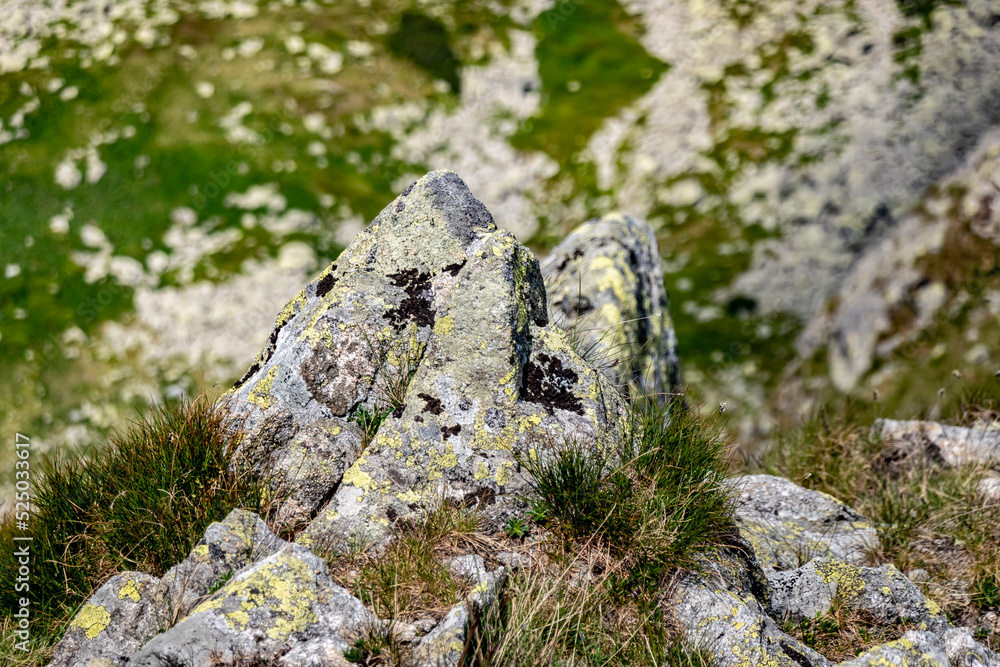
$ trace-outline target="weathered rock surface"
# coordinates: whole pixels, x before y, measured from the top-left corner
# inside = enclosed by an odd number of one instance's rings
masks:
[[[763,664],[779,667],[830,667],[830,661],[782,631],[766,611],[768,596],[767,581],[750,548],[744,552],[732,551],[709,555],[703,563],[704,574],[688,574],[681,579],[673,596],[675,617],[687,642],[706,651],[718,667],[750,667]]]
[[[145,667],[165,667],[176,664],[204,665],[214,658],[232,662],[237,659],[259,658],[272,660],[299,646],[315,640],[333,641],[342,652],[350,646],[345,637],[364,622],[372,622],[371,614],[358,599],[332,581],[322,560],[303,547],[291,544],[274,554],[240,571],[220,589],[203,601],[184,620],[146,644],[128,664]]]
[[[879,667],[885,665],[897,665],[901,666],[914,664],[923,667],[948,667],[950,663],[941,638],[931,632],[921,631],[909,631],[897,640],[886,643],[871,649],[854,659],[841,663],[839,667]]]
[[[836,599],[849,610],[867,612],[880,621],[892,624],[905,619],[925,630],[941,633],[949,628],[948,622],[938,606],[925,598],[918,588],[891,564],[878,567],[860,567],[829,558],[818,558],[795,570],[768,573],[772,614],[778,619],[803,620],[830,611]]]
[[[248,511],[236,509],[232,511],[222,522],[211,524],[188,558],[169,569],[157,585],[154,593],[158,604],[166,610],[171,625],[177,620],[183,618],[199,603],[212,587],[218,585],[220,581],[254,562],[269,556],[287,544],[272,533],[260,517]]]
[[[935,462],[953,466],[973,463],[986,464],[1000,462],[1000,431],[949,426],[930,421],[899,421],[888,419],[878,419],[873,426],[873,433],[880,433],[890,447],[896,451],[898,458]]]
[[[86,602],[73,619],[55,651],[50,667],[108,667],[128,664],[130,658],[144,643],[165,627],[166,619],[164,611],[155,601],[154,590],[159,580],[149,575],[135,572],[126,572],[115,575]]]
[[[634,382],[645,392],[662,396],[678,389],[681,381],[680,366],[655,231],[647,224],[626,216],[614,214],[582,224],[559,244],[541,264],[549,308],[557,324],[577,338],[588,359],[608,375],[621,387]]]
[[[864,560],[866,550],[879,545],[876,530],[859,514],[847,505],[827,494],[805,489],[786,479],[767,475],[747,475],[735,478],[733,482],[739,493],[735,517],[742,536],[752,545],[764,569],[791,570],[814,558],[829,556],[850,563],[859,563]]]
[[[530,447],[535,433],[590,442],[616,425],[623,408],[612,383],[573,352],[562,331],[548,323],[543,282],[536,259],[510,233],[496,228],[490,215],[453,172],[440,171],[421,178],[390,204],[336,261],[284,308],[266,347],[231,396],[234,409],[246,414],[253,445],[275,447],[274,466],[293,491],[288,516],[302,521],[322,509],[299,539],[302,544],[340,543],[354,535],[382,535],[393,522],[436,497],[492,496],[525,488],[512,450]],[[365,450],[352,417],[361,409],[387,414]],[[388,401],[386,383],[395,387],[399,405]]]

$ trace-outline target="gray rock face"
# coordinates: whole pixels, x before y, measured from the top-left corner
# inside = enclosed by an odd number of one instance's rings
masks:
[[[543,281],[535,257],[508,232],[496,229],[489,214],[453,172],[440,171],[421,178],[390,204],[333,264],[284,308],[266,348],[230,397],[234,408],[246,416],[251,443],[274,448],[273,465],[292,491],[286,519],[301,520],[323,508],[298,540],[304,545],[339,544],[357,535],[382,536],[393,522],[440,495],[455,498],[515,492],[525,487],[512,451],[527,448],[535,432],[592,443],[616,427],[624,407],[610,380],[587,364],[569,346],[563,331],[548,324]],[[362,409],[387,415],[365,449],[352,416]]]
[[[73,619],[55,651],[50,667],[109,667],[129,664],[129,659],[144,643],[165,627],[166,619],[162,609],[156,604],[154,593],[158,579],[143,573],[125,572],[114,576],[97,591],[84,605]]]
[[[877,568],[856,566],[829,558],[814,559],[804,566],[790,571],[767,573],[771,596],[771,610],[776,619],[804,620],[831,610],[835,597],[848,609],[867,612],[880,621],[894,623],[904,619],[919,625],[921,629],[941,633],[950,627],[939,606],[924,597],[918,588],[891,564]]]
[[[1000,667],[1000,655],[975,641],[972,636],[971,631],[967,628],[952,628],[943,633],[944,648],[951,667]]]
[[[208,665],[214,659],[231,662],[238,659],[260,658],[274,660],[292,649],[316,640],[334,644],[342,652],[350,646],[344,637],[363,622],[372,622],[371,614],[360,601],[332,581],[322,560],[301,546],[290,544],[280,551],[240,571],[219,590],[197,606],[192,613],[174,627],[150,641],[129,662],[129,666],[164,667],[175,664]]]
[[[786,479],[767,475],[748,475],[734,478],[733,482],[739,494],[735,517],[742,536],[751,543],[764,569],[792,570],[816,557],[833,557],[851,564],[864,561],[866,550],[879,545],[876,530],[858,513],[832,496],[803,488]]]
[[[171,625],[178,619],[184,618],[204,597],[210,589],[225,578],[242,569],[251,563],[269,556],[287,544],[272,533],[259,516],[245,510],[232,510],[222,523],[213,523],[206,530],[204,537],[194,548],[188,558],[168,570],[156,587],[155,594],[158,604],[166,610]]]
[[[580,225],[541,263],[549,309],[557,324],[578,338],[582,347],[588,350],[587,358],[621,386],[635,382],[644,392],[662,395],[678,390],[681,381],[680,366],[664,283],[662,266],[654,230],[648,224],[615,213]]]
[[[688,644],[705,650],[718,667],[747,667],[764,664],[780,667],[828,667],[832,664],[824,657],[782,631],[765,610],[768,592],[760,567],[748,548],[748,553],[730,552],[709,555],[702,564],[706,574],[689,574],[681,579],[673,598],[675,617]]]
[[[936,422],[926,421],[899,421],[888,419],[878,419],[873,426],[873,433],[881,433],[882,437],[904,457],[956,466],[971,463],[988,464],[1000,461],[1000,431],[947,426]]]

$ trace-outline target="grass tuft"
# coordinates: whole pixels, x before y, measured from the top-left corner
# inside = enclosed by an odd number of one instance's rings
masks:
[[[539,457],[522,457],[521,461],[534,481],[532,516],[543,521],[544,525],[571,542],[593,544],[621,563],[621,569],[609,578],[608,584],[622,596],[654,596],[667,576],[677,568],[696,567],[695,553],[725,543],[733,533],[731,493],[724,486],[728,440],[716,424],[704,421],[678,401],[665,405],[649,399],[634,402],[625,435],[618,444],[602,452],[581,448],[572,443],[555,446]]]

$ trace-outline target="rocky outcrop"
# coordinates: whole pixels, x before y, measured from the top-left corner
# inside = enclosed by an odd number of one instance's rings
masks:
[[[681,374],[655,231],[648,225],[626,216],[611,215],[582,224],[553,250],[541,265],[549,308],[557,324],[578,340],[587,360],[609,375],[618,386],[625,387],[634,382],[644,393],[665,397],[680,389]]]
[[[529,448],[536,432],[589,443],[615,427],[624,407],[612,383],[580,358],[559,328],[549,324],[541,272],[533,255],[508,232],[497,229],[490,215],[454,173],[441,171],[422,177],[388,206],[339,258],[284,308],[263,351],[230,397],[233,410],[246,415],[250,443],[273,448],[273,467],[292,492],[285,519],[303,521],[318,513],[298,540],[304,545],[384,534],[394,522],[440,495],[461,499],[515,492],[525,489],[513,452]],[[358,429],[359,415],[377,415]]]
[[[549,302],[560,309],[569,330],[582,323],[585,302],[618,343],[590,339],[604,358],[620,360],[602,368],[587,361],[564,330],[549,320],[543,274],[531,253],[495,225],[454,172],[434,172],[417,181],[384,210],[340,257],[286,306],[260,356],[226,399],[246,427],[236,457],[258,446],[269,454],[264,471],[288,500],[279,523],[300,529],[294,543],[280,538],[257,515],[238,509],[208,528],[189,556],[159,579],[135,573],[118,574],[96,592],[75,617],[56,651],[53,665],[166,667],[255,661],[280,667],[343,665],[355,639],[372,630],[403,633],[414,666],[459,665],[473,619],[494,604],[510,571],[533,566],[533,559],[507,552],[490,563],[474,553],[451,559],[446,566],[472,589],[438,622],[408,624],[381,618],[332,578],[324,558],[363,539],[376,555],[396,536],[396,524],[441,497],[470,502],[506,518],[529,483],[517,461],[550,455],[550,447],[568,441],[596,451],[622,433],[626,404],[615,383],[648,391],[675,387],[679,366],[650,229],[633,220],[616,216],[588,223],[546,262],[545,274],[554,283]],[[904,621],[918,628],[849,662],[855,666],[911,659],[928,664],[994,664],[996,656],[960,629],[953,629],[934,604],[892,566],[864,567],[867,552],[878,545],[875,529],[840,500],[767,474],[732,479],[738,533],[730,547],[701,555],[696,568],[679,576],[668,596],[678,629],[718,665],[829,666],[831,661],[782,630],[780,623],[829,613],[838,605],[890,624]]]

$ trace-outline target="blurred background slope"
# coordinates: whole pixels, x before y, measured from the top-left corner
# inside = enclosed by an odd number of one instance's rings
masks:
[[[226,386],[240,376],[263,342],[278,310],[408,183],[428,169],[454,168],[503,225],[541,254],[586,218],[616,209],[648,220],[659,232],[680,351],[691,393],[711,407],[725,400],[731,425],[750,438],[766,437],[777,422],[844,393],[870,399],[877,388],[884,411],[898,417],[931,416],[949,392],[991,380],[1000,364],[1000,2],[919,0],[548,0],[70,1],[0,0],[0,433],[21,431],[46,448],[89,447],[149,402]],[[8,474],[11,446],[0,457]]]

